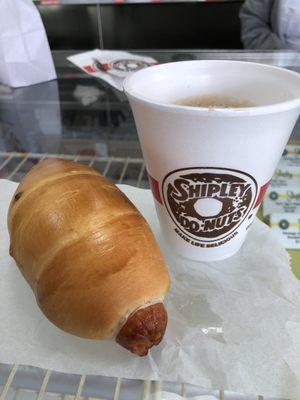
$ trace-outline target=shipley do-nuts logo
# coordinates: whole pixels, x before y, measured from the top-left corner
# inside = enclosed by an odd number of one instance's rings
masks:
[[[234,236],[234,232],[241,223],[245,220],[252,208],[257,194],[257,184],[254,178],[244,172],[236,170],[212,168],[188,168],[174,171],[168,174],[163,181],[162,190],[165,205],[172,219],[179,229],[174,229],[181,237],[191,243],[189,238],[193,239],[192,244],[199,245],[196,243],[214,243],[214,246],[224,244],[219,240],[228,237],[228,241]]]

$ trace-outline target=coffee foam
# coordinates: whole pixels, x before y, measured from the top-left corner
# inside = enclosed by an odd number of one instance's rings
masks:
[[[210,95],[201,95],[199,96],[193,96],[181,99],[175,101],[174,104],[179,105],[195,107],[207,108],[211,109],[216,108],[244,108],[256,106],[250,101],[245,99],[240,99],[228,96]]]

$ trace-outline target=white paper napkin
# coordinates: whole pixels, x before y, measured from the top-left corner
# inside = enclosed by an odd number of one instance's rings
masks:
[[[226,389],[242,393],[259,394],[284,398],[299,399],[300,387],[300,285],[290,270],[288,254],[276,240],[267,226],[256,219],[242,248],[238,254],[222,262],[208,263],[191,262],[178,258],[167,249],[160,231],[150,191],[123,185],[119,186],[148,220],[163,251],[171,273],[171,289],[166,301],[169,318],[168,328],[164,339],[160,346],[152,349],[148,357],[136,357],[111,341],[98,342],[74,337],[61,331],[48,322],[37,307],[34,297],[8,253],[9,243],[6,222],[8,204],[16,187],[16,183],[0,180],[0,322],[0,362],[32,365],[64,372],[92,374],[130,378],[185,382],[216,389]]]

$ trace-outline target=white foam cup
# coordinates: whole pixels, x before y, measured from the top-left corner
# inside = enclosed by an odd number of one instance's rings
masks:
[[[212,261],[224,259],[236,253],[243,243],[270,180],[299,115],[300,109],[300,74],[280,68],[261,64],[233,61],[187,61],[160,65],[141,70],[126,79],[124,83],[124,89],[131,104],[163,234],[170,247],[181,256],[201,261]],[[249,107],[231,108],[195,107],[173,104],[180,99],[203,95],[234,98],[254,105]]]

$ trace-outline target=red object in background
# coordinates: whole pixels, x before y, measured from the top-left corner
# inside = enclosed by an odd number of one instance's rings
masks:
[[[40,3],[42,5],[57,5],[59,4],[59,0],[41,0]]]
[[[154,197],[156,201],[157,201],[161,204],[163,204],[160,194],[159,187],[159,182],[155,179],[148,173],[148,177],[151,189]]]
[[[269,184],[270,184],[271,180],[268,181],[268,182],[263,185],[260,189],[260,191],[257,199],[255,204],[253,208],[255,208],[259,206],[260,205],[262,201]]]
[[[85,68],[83,69],[90,73],[95,73],[98,71],[96,70],[91,66],[89,65],[87,66],[82,67]]]

